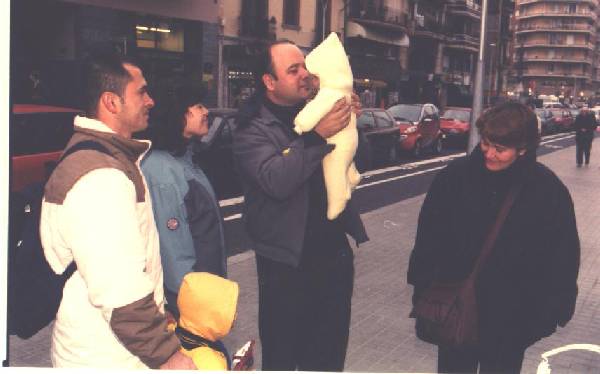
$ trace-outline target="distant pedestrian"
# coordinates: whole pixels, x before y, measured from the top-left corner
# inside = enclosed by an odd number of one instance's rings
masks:
[[[152,148],[141,164],[142,171],[146,179],[152,199],[152,205],[160,241],[160,251],[164,275],[165,294],[167,302],[166,308],[178,320],[177,296],[184,276],[190,272],[208,272],[222,277],[226,277],[226,256],[221,212],[215,193],[206,175],[193,161],[194,151],[198,143],[194,141],[208,132],[208,111],[202,103],[202,90],[198,87],[184,86],[176,89],[168,103],[167,117],[153,124],[150,133]]]
[[[86,367],[110,369],[195,369],[194,361],[180,352],[181,344],[174,333],[167,331],[167,319],[164,312],[163,279],[157,232],[152,215],[151,200],[138,164],[149,146],[149,142],[131,139],[132,134],[146,129],[150,110],[154,105],[141,70],[136,64],[116,55],[93,55],[85,66],[85,97],[87,117],[77,116],[74,121],[74,133],[66,149],[82,144],[93,144],[106,151],[86,150],[70,153],[55,169],[46,185],[42,206],[40,230],[45,256],[55,273],[61,273],[74,261],[77,269],[65,284],[62,299],[53,328],[51,350],[52,365],[56,367]]]
[[[589,164],[591,153],[592,144],[597,126],[596,116],[594,112],[586,108],[583,108],[577,116],[573,125],[573,127],[576,132],[576,163],[579,168],[585,160],[585,165]]]
[[[325,139],[335,134],[348,125],[352,108],[344,99],[340,99],[312,130],[299,136],[293,129],[293,120],[314,92],[301,50],[291,42],[279,41],[266,47],[260,57],[255,76],[257,80],[257,95],[240,110],[240,123],[234,135],[234,159],[239,168],[244,190],[244,216],[246,228],[255,249],[259,288],[259,330],[262,348],[262,370],[292,371],[296,370],[317,371],[343,371],[349,334],[350,315],[354,273],[354,256],[346,235],[350,234],[360,243],[368,239],[362,222],[350,199],[345,209],[334,221],[326,218],[327,200],[321,161],[332,148]]]
[[[436,176],[427,194],[420,213],[415,243],[409,262],[408,283],[414,285],[413,304],[417,302],[432,282],[452,283],[466,279],[480,254],[485,240],[509,191],[520,185],[520,189],[488,257],[475,281],[478,339],[474,347],[438,346],[438,372],[477,372],[478,364],[481,372],[519,373],[525,350],[536,341],[553,333],[558,326],[565,326],[574,313],[580,256],[580,247],[573,205],[569,191],[553,172],[535,160],[539,137],[535,113],[520,103],[507,103],[489,109],[475,122],[482,140],[468,157],[451,163]],[[424,337],[423,324],[417,319],[417,336]]]

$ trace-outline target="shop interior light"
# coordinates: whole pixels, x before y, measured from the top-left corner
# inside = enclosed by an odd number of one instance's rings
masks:
[[[150,27],[137,25],[136,28],[136,30],[143,31],[149,31],[165,33],[170,33],[171,31],[170,29],[164,28]]]

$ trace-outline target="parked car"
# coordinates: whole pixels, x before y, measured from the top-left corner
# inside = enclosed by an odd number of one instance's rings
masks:
[[[541,135],[552,134],[557,133],[559,130],[558,125],[555,120],[554,116],[551,110],[547,109],[536,109],[535,111],[536,115],[540,118],[541,124]]]
[[[361,114],[357,119],[357,129],[359,133],[359,146],[355,160],[357,168],[360,172],[371,168],[373,161],[385,161],[396,162],[398,159],[398,147],[400,135],[399,127],[390,113],[384,109],[376,108],[363,108]]]
[[[242,188],[239,176],[234,165],[232,149],[233,133],[237,126],[236,117],[237,110],[226,108],[209,109],[208,122],[209,120],[209,130],[207,134],[196,141],[195,154],[193,160],[204,172],[211,183],[219,200],[238,196],[242,195]]]
[[[471,108],[455,107],[447,107],[440,119],[440,128],[444,136],[445,141],[449,143],[459,144],[461,145],[465,144],[468,140],[470,126]]]
[[[12,116],[10,126],[10,152],[12,165],[10,187],[10,191],[19,191],[29,184],[41,182],[45,180],[55,165],[68,141],[73,133],[73,121],[75,116],[82,113],[81,110],[70,108],[44,105],[24,104],[15,104],[12,108]]]
[[[562,132],[571,131],[574,119],[571,113],[568,109],[550,109],[557,125],[558,131]]]
[[[388,110],[400,126],[399,149],[410,152],[416,157],[421,157],[424,151],[429,149],[438,155],[441,152],[443,135],[440,129],[440,120],[439,111],[435,105],[427,103],[428,104],[400,104],[392,106]]]

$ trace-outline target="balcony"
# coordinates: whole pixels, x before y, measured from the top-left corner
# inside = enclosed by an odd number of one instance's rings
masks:
[[[355,0],[350,2],[350,9],[349,18],[353,21],[365,26],[371,26],[392,31],[399,31],[407,34],[409,23],[408,14],[399,9],[382,5],[378,6],[373,2],[369,2],[363,5],[365,2]]]
[[[533,71],[531,72],[527,71],[523,71],[522,76],[525,77],[533,77],[556,78],[562,78],[560,79],[568,78],[591,79],[591,72],[584,74],[580,72],[578,73],[574,73],[565,71],[559,72],[561,71],[549,72],[547,71],[543,72],[539,71]]]
[[[413,32],[413,35],[418,37],[433,38],[431,39],[443,40],[447,32],[447,28],[443,24],[432,17],[421,15],[417,15],[415,18],[415,24]]]
[[[591,19],[595,21],[597,17],[596,13],[588,11],[582,11],[570,12],[566,9],[564,10],[546,10],[542,12],[538,11],[533,12],[525,12],[521,14],[518,18],[520,20],[538,17],[583,17]]]
[[[565,3],[565,0],[521,0],[519,4],[520,5],[524,5],[538,3]],[[596,0],[570,0],[567,2],[571,3],[588,4],[593,8],[597,7]]]
[[[577,48],[581,49],[582,48],[590,50],[595,50],[595,44],[591,43],[567,44],[563,42],[561,43],[555,42],[557,43],[543,42],[529,42],[527,43],[517,43],[515,46],[516,49],[521,48],[536,48],[540,47],[563,48]]]
[[[527,33],[543,31],[544,32],[559,32],[563,31],[589,33],[595,33],[596,27],[592,25],[563,24],[551,25],[527,25],[519,24],[516,29],[516,33]]]
[[[552,57],[544,56],[539,57],[537,56],[530,57],[526,56],[523,56],[523,62],[539,62],[562,63],[582,63],[592,65],[594,59],[590,57],[586,58],[577,57],[569,56],[556,56]],[[516,63],[518,62],[518,58],[516,57],[512,60]]]
[[[465,16],[480,19],[481,15],[481,5],[474,2],[474,0],[448,0],[447,5],[447,9],[449,13],[456,15]]]
[[[479,49],[479,38],[475,36],[466,34],[455,34],[446,37],[445,39],[446,43],[446,47],[456,49],[462,49],[477,52]]]

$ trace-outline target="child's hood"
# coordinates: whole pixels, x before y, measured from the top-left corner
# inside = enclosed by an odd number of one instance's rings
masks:
[[[344,48],[336,33],[332,32],[329,36],[310,52],[306,57],[305,61],[307,69],[310,73],[317,75],[319,78],[321,87],[325,87],[347,89],[352,89],[353,77],[350,64]]]
[[[188,331],[212,341],[216,341],[229,333],[235,318],[239,288],[237,283],[209,273],[201,272],[191,272],[184,277],[178,296],[178,306],[180,313],[179,325]]]

